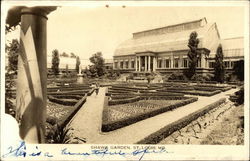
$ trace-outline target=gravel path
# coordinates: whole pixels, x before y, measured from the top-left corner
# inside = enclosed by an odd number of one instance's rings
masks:
[[[139,141],[170,123],[178,120],[185,116],[202,108],[222,98],[227,98],[229,93],[230,94],[234,93],[238,89],[232,89],[228,91],[209,97],[198,96],[198,101],[178,108],[172,111],[166,112],[150,118],[146,119],[125,127],[106,133],[101,133],[102,114],[105,92],[106,87],[100,88],[99,94],[97,97],[94,92],[92,95],[87,98],[87,101],[75,116],[71,122],[68,126],[73,128],[72,135],[73,137],[86,138],[86,143],[93,144],[133,144]]]

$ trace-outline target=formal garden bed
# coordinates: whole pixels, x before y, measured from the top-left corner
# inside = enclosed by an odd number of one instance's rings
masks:
[[[172,99],[162,99],[157,98],[153,99],[146,99],[140,100],[136,102],[119,105],[108,106],[104,107],[103,116],[102,131],[105,132],[111,131],[137,122],[157,115],[174,109],[185,105],[194,102],[198,100],[198,98],[183,97],[183,98],[178,100]]]

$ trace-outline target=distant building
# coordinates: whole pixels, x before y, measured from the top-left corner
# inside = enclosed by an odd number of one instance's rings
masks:
[[[201,55],[197,63],[197,73],[207,73],[213,71],[214,60],[217,48],[221,42],[224,54],[224,61],[225,65],[228,70],[232,69],[234,62],[240,60],[244,59],[244,38],[242,37],[227,39],[221,39],[216,23],[207,23],[206,17],[201,19],[192,21],[149,30],[134,33],[132,38],[121,43],[116,49],[113,58],[113,66],[114,70],[119,70],[122,72],[150,72],[171,73],[184,70],[184,69],[188,68],[188,59],[187,54],[189,50],[187,45],[191,32],[196,31],[198,35],[198,39],[200,40],[198,47],[201,53]]]
[[[76,72],[76,58],[66,57],[60,56],[60,58],[59,69],[60,73],[65,73],[66,71],[67,65],[68,67],[68,71],[69,73],[74,72]],[[49,73],[52,73],[52,68],[51,70],[52,64],[52,56],[48,56],[47,59],[47,68]],[[81,69],[85,69],[89,61],[84,59],[80,59],[81,64],[80,65]]]
[[[104,66],[106,70],[110,70],[113,69],[113,59],[104,59]]]

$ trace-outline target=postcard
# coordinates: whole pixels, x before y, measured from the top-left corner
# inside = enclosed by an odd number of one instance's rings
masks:
[[[249,160],[249,13],[249,1],[130,1],[2,1],[1,18],[1,160],[167,160]]]

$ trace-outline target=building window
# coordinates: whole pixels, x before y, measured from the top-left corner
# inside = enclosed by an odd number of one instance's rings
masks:
[[[179,67],[179,59],[174,59],[174,67],[177,68]]]
[[[158,68],[162,68],[162,60],[160,60],[162,59],[158,60]]]
[[[118,68],[118,63],[116,62],[115,61],[114,68]]]
[[[134,64],[135,65],[133,60],[132,62],[131,60],[131,68],[134,68]]]
[[[224,64],[225,68],[230,68],[230,61],[224,61]]]
[[[126,61],[125,64],[125,68],[128,68],[128,61]]]
[[[120,68],[123,69],[123,62],[120,62]]]
[[[168,59],[165,60],[166,66],[166,68],[170,68],[170,60]]]
[[[201,67],[201,61],[199,57],[197,60],[196,67],[199,67],[197,68]]]
[[[188,67],[188,59],[186,58],[184,59],[183,60],[183,67],[186,68]]]
[[[214,68],[215,62],[209,62],[209,68]]]

